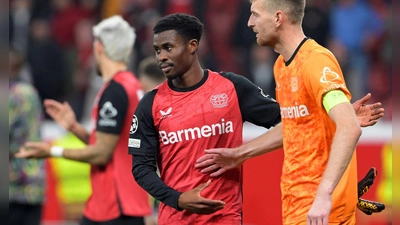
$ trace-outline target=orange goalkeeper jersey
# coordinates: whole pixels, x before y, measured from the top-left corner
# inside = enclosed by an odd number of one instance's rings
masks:
[[[331,90],[341,89],[350,100],[351,96],[346,86],[339,64],[331,52],[310,39],[305,39],[300,45],[290,60],[286,63],[281,55],[279,56],[274,66],[274,71],[276,83],[276,96],[281,108],[281,114],[283,126],[284,144],[284,160],[281,180],[283,225],[305,224],[308,212],[313,202],[319,184],[326,167],[335,131],[335,125],[322,105],[323,96]],[[354,153],[350,163],[341,180],[334,191],[332,198],[332,209],[329,219],[329,223],[337,223],[354,219],[357,200],[357,183],[356,158]]]

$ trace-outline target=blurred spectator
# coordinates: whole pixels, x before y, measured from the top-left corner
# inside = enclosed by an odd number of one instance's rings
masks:
[[[160,68],[159,67],[156,58],[153,56],[143,59],[139,64],[139,68],[138,72],[139,80],[145,93],[151,90],[159,85],[166,80],[166,78],[164,74]]]
[[[10,16],[12,16],[11,24],[12,26],[12,39],[10,43],[14,48],[23,54],[25,54],[27,49],[28,43],[29,24],[31,15],[31,0],[11,0],[10,3]]]
[[[257,85],[261,88],[272,97],[275,99],[275,81],[273,71],[274,60],[278,57],[271,48],[265,48],[260,46],[255,42],[251,48],[251,59],[250,63],[251,67],[252,79],[256,85]]]
[[[331,39],[328,48],[330,48],[337,58],[343,69],[343,73],[348,87],[352,94],[354,100],[363,96],[368,90],[369,68],[370,63],[369,54],[373,45],[383,32],[382,20],[378,16],[376,12],[365,1],[353,0],[338,0],[336,4],[334,5],[330,14],[331,25]]]
[[[328,39],[329,31],[330,29],[329,14],[330,0],[307,0],[307,6],[305,9],[305,14],[303,20],[303,30],[306,36],[315,40],[323,46],[326,46]]]
[[[42,118],[41,101],[36,91],[30,84],[22,82],[18,80],[18,74],[23,64],[23,59],[20,53],[10,48],[9,55],[9,148],[9,225],[39,225],[41,220],[42,212],[42,204],[44,203],[45,183],[45,169],[44,160],[26,159],[19,159],[14,157],[14,153],[18,152],[21,146],[28,141],[40,141],[40,129]]]
[[[68,100],[71,104],[71,106],[75,113],[78,120],[82,120],[84,117],[83,113],[84,113],[87,92],[89,87],[89,78],[91,73],[93,73],[93,54],[92,56],[93,47],[92,49],[93,38],[91,29],[94,25],[93,21],[89,19],[83,19],[77,23],[74,30],[74,34],[76,54],[76,68],[73,72],[72,77],[73,91],[69,91]],[[92,100],[87,103],[92,105]]]
[[[47,99],[54,99],[60,101],[64,100],[65,96],[65,88],[66,78],[64,72],[64,67],[62,57],[62,52],[58,45],[51,39],[50,32],[50,28],[48,23],[46,20],[37,18],[32,21],[31,26],[31,38],[27,56],[27,60],[30,66],[34,86],[36,87],[42,100]]]
[[[80,120],[82,116],[82,110],[80,100],[75,93],[79,91],[78,88],[74,84],[74,76],[78,67],[78,58],[76,34],[75,32],[79,23],[83,20],[95,18],[95,11],[97,6],[97,2],[92,0],[82,0],[78,1],[68,0],[51,0],[51,4],[53,12],[51,20],[51,28],[52,34],[56,42],[62,48],[62,59],[65,66],[62,71],[64,72],[65,76],[64,86],[66,98],[71,104],[75,113],[77,114],[77,119]]]
[[[243,74],[242,68],[239,63],[241,59],[240,55],[235,54],[232,39],[235,26],[235,21],[237,13],[238,13],[240,4],[242,0],[208,0],[203,2],[206,4],[205,16],[205,30],[208,34],[209,44],[210,48],[209,49],[215,56],[216,61],[218,66],[217,70],[234,71],[238,74]]]

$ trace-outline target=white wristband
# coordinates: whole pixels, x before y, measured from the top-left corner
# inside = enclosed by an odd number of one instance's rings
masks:
[[[50,155],[53,157],[63,157],[63,154],[64,148],[60,146],[52,146],[50,150]]]

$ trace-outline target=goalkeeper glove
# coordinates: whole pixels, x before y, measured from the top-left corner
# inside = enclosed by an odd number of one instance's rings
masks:
[[[385,205],[379,202],[375,202],[359,198],[363,195],[368,191],[374,182],[374,180],[377,175],[377,171],[375,167],[371,167],[367,174],[366,175],[362,180],[358,182],[358,194],[359,200],[358,198],[357,208],[364,213],[368,215],[370,215],[373,213],[378,213],[385,209]]]
[[[359,199],[357,204],[357,208],[363,212],[368,215],[370,215],[373,213],[378,213],[385,209],[385,205],[379,202],[375,202],[367,200],[360,198]]]
[[[374,168],[376,167],[371,167],[367,174],[366,175],[362,180],[358,182],[358,196],[359,198],[369,190],[369,189],[372,185],[376,176],[377,176],[377,170]]]

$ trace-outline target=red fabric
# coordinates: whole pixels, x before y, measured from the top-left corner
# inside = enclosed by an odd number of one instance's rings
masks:
[[[74,30],[77,23],[83,19],[92,17],[92,13],[89,11],[77,6],[72,6],[56,13],[52,21],[52,29],[55,40],[63,47],[68,47],[74,44]]]
[[[114,81],[122,85],[127,93],[128,97],[129,106],[124,123],[123,131],[121,131],[120,138],[111,160],[106,166],[91,166],[91,176],[92,194],[87,203],[85,208],[84,215],[88,218],[95,221],[105,221],[114,219],[120,216],[120,206],[124,215],[133,216],[143,216],[151,214],[151,209],[149,203],[149,196],[135,181],[131,172],[132,163],[132,159],[128,152],[128,137],[132,119],[133,114],[138,102],[137,90],[141,90],[139,82],[131,72],[120,72],[113,77]],[[97,121],[98,105],[98,100],[105,88],[110,83],[106,83],[98,94],[93,108],[92,117],[92,121]],[[89,144],[95,144],[95,134],[96,128],[94,128],[91,134]]]

